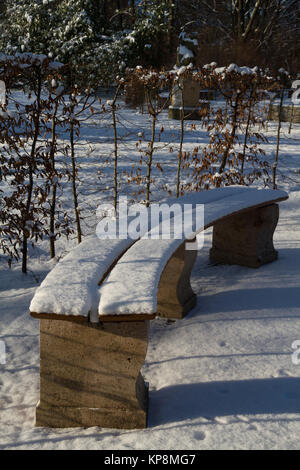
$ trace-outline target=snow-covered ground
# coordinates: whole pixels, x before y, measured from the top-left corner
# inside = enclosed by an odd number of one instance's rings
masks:
[[[292,133],[288,134],[288,124],[284,124],[282,132],[278,187],[289,192],[291,198],[280,205],[280,221],[275,234],[275,244],[280,253],[278,261],[254,270],[236,266],[210,266],[208,254],[211,243],[211,230],[206,233],[204,247],[199,253],[192,277],[193,288],[198,297],[198,305],[184,320],[172,322],[159,318],[151,322],[149,347],[143,374],[150,387],[149,416],[148,428],[144,430],[123,431],[97,428],[52,430],[34,427],[35,407],[39,397],[39,338],[38,321],[29,317],[28,307],[36,289],[54,264],[48,261],[48,242],[43,240],[31,253],[28,277],[21,274],[19,264],[9,270],[4,260],[0,259],[0,340],[6,344],[6,364],[0,365],[0,449],[171,449],[300,449],[300,366],[292,363],[292,343],[300,338],[300,126],[295,124]],[[82,145],[78,149],[78,159],[81,165],[80,201],[84,218],[84,233],[93,233],[95,225],[95,209],[100,202],[111,201],[111,166],[105,164],[113,149],[112,132],[107,115],[100,128],[94,117],[82,126]],[[170,189],[174,189],[176,168],[176,148],[178,140],[179,122],[169,121],[165,112],[160,118],[165,128],[154,159],[164,167],[163,174],[156,167],[155,200],[167,195],[162,190],[163,184],[168,184]],[[150,134],[150,125],[147,116],[123,108],[120,113],[122,140],[120,147],[120,168],[127,169],[139,158],[135,144],[141,131],[147,139]],[[185,138],[185,149],[189,150],[208,141],[203,129],[191,130],[189,122]],[[266,134],[270,143],[265,145],[268,159],[273,160],[276,142],[276,123],[270,123]],[[77,241],[60,239],[57,244],[59,257],[65,255]],[[62,198],[64,204],[71,208],[70,189],[66,184]],[[130,194],[124,177],[121,190]],[[97,169],[102,169],[105,176],[98,180]],[[169,148],[169,141],[174,141],[172,154]]]

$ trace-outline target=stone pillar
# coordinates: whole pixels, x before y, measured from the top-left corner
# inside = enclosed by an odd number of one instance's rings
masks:
[[[157,314],[162,317],[177,319],[182,319],[189,311],[195,307],[197,300],[197,298],[191,287],[190,278],[193,266],[197,256],[197,250],[185,250],[185,243],[183,243],[169,260],[162,274],[159,284],[157,299]]]
[[[209,109],[209,102],[203,101],[200,103],[199,101],[201,85],[196,81],[189,78],[182,78],[184,79],[179,79],[179,83],[174,86],[171,99],[171,104],[169,108],[169,118],[172,119],[180,120],[182,116],[182,103],[183,107],[184,116],[185,120],[197,120],[202,119],[203,115],[205,115]]]
[[[178,107],[179,109],[182,105],[182,99],[185,107],[190,108],[194,108],[198,106],[199,102],[200,91],[200,87],[199,83],[191,79],[187,78],[185,79],[179,80],[179,85],[175,85],[174,88],[171,99],[171,103],[173,107]]]
[[[70,427],[90,427],[95,426],[125,429],[145,428],[147,424],[148,392],[140,372],[144,362],[147,350],[149,321],[117,322],[106,322],[98,324],[80,323],[73,321],[41,319],[40,324],[40,401],[36,410],[36,426],[55,427],[63,428]]]
[[[201,88],[199,83],[191,78],[184,77],[186,78],[179,78],[178,83],[175,84],[173,90],[171,104],[169,108],[169,118],[179,120],[182,118],[182,110],[183,108],[184,118],[195,120],[201,119],[203,115],[210,103],[199,103],[200,95],[200,90]],[[184,32],[179,35],[179,45],[177,53],[177,67],[195,66],[195,57],[198,45],[197,37],[197,33],[191,32],[188,34]]]
[[[273,235],[277,225],[279,216],[279,208],[277,204],[273,204],[268,206],[262,207],[247,211],[246,213],[234,215],[214,225],[212,249],[210,251],[210,258],[213,263],[228,264],[234,264],[256,268],[266,263],[272,262],[277,259],[278,254],[273,245]]]

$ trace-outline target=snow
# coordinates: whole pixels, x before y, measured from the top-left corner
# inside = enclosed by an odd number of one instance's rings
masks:
[[[257,72],[257,68],[256,67],[252,68],[252,69],[246,66],[241,67],[235,64],[231,64],[227,67],[221,67],[215,68],[215,73],[218,74],[224,74],[225,72],[230,73],[234,72],[243,75],[253,75]],[[209,66],[205,66],[205,68],[209,68],[212,64]]]
[[[293,82],[291,87],[294,89],[296,89],[293,93],[291,97],[291,100],[294,106],[296,105],[296,106],[300,105],[300,80],[297,80]]]
[[[193,38],[189,37],[186,32],[181,32],[179,36],[180,39],[186,42],[191,42],[195,47],[198,46],[198,40]]]
[[[130,240],[101,240],[95,235],[86,238],[80,245],[75,248],[61,261],[56,266],[48,275],[37,290],[35,295],[30,305],[30,311],[38,314],[45,313],[88,317],[89,313],[95,323],[95,313],[97,313],[99,301],[97,286],[107,271],[113,263],[128,247],[133,242]]]
[[[151,238],[151,233],[142,237],[151,239],[141,239],[130,248],[118,262],[104,282],[100,289],[99,315],[146,314],[157,313],[157,294],[160,277],[165,266],[172,255],[182,243],[182,239],[159,240]],[[208,203],[206,195],[193,194],[186,197],[184,202],[192,204],[194,209],[196,204],[204,204],[204,225],[198,225],[195,229],[195,235],[215,222],[242,209],[253,207],[269,202],[287,198],[287,194],[283,191],[263,190],[241,187],[221,188],[215,191],[208,191],[212,196],[213,200]],[[188,238],[192,236],[193,232],[186,234]]]
[[[167,91],[162,91],[164,92],[160,92],[159,95],[162,99],[163,98],[168,99],[170,95],[171,94]]]
[[[184,45],[181,44],[179,47],[179,48],[178,52],[181,57],[182,55],[184,59],[193,58],[194,58],[194,53]]]
[[[300,339],[300,163],[299,156],[300,126],[295,124],[290,135],[287,123],[283,123],[279,158],[278,175],[279,188],[289,193],[289,199],[280,204],[280,219],[275,234],[275,246],[279,253],[279,259],[256,270],[238,266],[215,266],[210,264],[211,229],[206,230],[204,247],[199,252],[192,276],[192,286],[198,298],[198,304],[184,320],[172,322],[160,318],[151,321],[149,344],[146,360],[142,373],[149,385],[149,411],[148,428],[143,430],[124,430],[93,428],[85,429],[50,429],[34,427],[35,407],[39,398],[39,322],[29,317],[29,306],[37,288],[55,264],[48,261],[48,241],[39,242],[35,249],[30,251],[29,272],[27,277],[21,273],[19,264],[13,265],[11,271],[0,258],[0,340],[6,344],[6,364],[0,364],[0,449],[86,449],[123,450],[129,453],[135,449],[165,450],[262,449],[299,449],[300,421],[300,366],[292,363],[293,342]],[[85,235],[95,233],[95,208],[102,202],[111,202],[111,193],[104,189],[109,186],[113,168],[101,163],[101,159],[113,154],[113,132],[109,115],[101,124],[93,117],[82,125],[82,146],[78,148],[78,160],[81,166],[80,202]],[[154,161],[164,163],[164,172],[155,171],[155,188],[151,197],[158,202],[167,196],[160,188],[165,183],[174,194],[180,122],[167,120],[167,110],[159,116],[165,130],[156,146]],[[146,141],[150,138],[151,130],[147,115],[122,107],[119,111],[120,122],[126,122],[126,128],[119,126],[120,169],[128,169],[140,156],[134,149],[138,133],[143,131]],[[197,146],[207,145],[207,135],[197,122],[195,131],[191,131],[190,122],[186,125],[184,145],[187,152]],[[272,163],[276,146],[277,122],[269,122],[265,133],[270,142],[262,145],[267,154],[265,158]],[[62,237],[57,243],[57,256],[62,257],[76,245],[76,240],[67,241]],[[70,190],[66,184],[62,201],[71,211]],[[121,180],[121,190],[130,194],[132,190]],[[99,181],[96,173],[100,167],[106,177]],[[168,144],[173,141],[174,153],[170,153]]]

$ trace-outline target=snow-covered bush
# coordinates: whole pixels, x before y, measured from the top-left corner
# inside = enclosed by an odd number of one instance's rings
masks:
[[[95,82],[97,73],[101,67],[102,43],[108,39],[101,34],[101,15],[97,8],[98,1],[78,0],[63,0],[59,1],[53,0],[21,0],[17,2],[8,0],[6,20],[0,24],[0,50],[5,53],[12,54],[23,52],[33,52],[37,54],[44,54],[56,60],[69,64],[69,68],[73,70],[73,74],[80,70],[85,77],[85,81]]]
[[[134,66],[138,63],[146,63],[155,65],[158,53],[161,49],[162,40],[168,30],[170,2],[165,0],[161,2],[139,2],[135,7],[135,16],[130,22],[125,14],[127,21],[118,22],[118,18],[123,17],[123,11],[114,10],[113,5],[102,5],[106,2],[99,0],[21,0],[17,2],[13,0],[8,0],[6,20],[0,23],[0,51],[10,54],[33,51],[38,54],[45,54],[69,65],[79,84],[80,76],[83,82],[93,85],[112,82],[115,74],[121,73],[129,66]]]
[[[29,52],[33,51],[37,54],[48,54],[51,50],[51,45],[55,43],[56,39],[54,33],[58,21],[57,10],[57,2],[52,0],[40,0],[36,1],[26,0],[20,0],[16,2],[12,0],[7,0],[7,8],[6,21],[2,21],[0,27],[1,34],[0,41],[0,50],[9,54],[13,54],[17,52]]]

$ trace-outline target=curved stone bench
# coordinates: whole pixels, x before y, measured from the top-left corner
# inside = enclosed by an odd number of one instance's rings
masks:
[[[143,428],[147,425],[148,391],[140,372],[147,353],[149,321],[158,314],[171,318],[181,318],[196,304],[196,297],[190,286],[190,274],[198,251],[186,249],[187,241],[182,239],[141,239],[135,243],[131,240],[100,240],[95,236],[85,240],[60,262],[47,277],[38,289],[30,306],[31,315],[40,320],[40,400],[36,412],[36,425],[52,427],[96,426],[116,428]],[[288,195],[281,191],[263,190],[241,187],[229,187],[188,195],[176,201],[182,204],[204,204],[204,221],[191,233],[191,237],[213,225],[214,229],[211,257],[213,261],[239,264],[256,267],[278,258],[273,246],[273,235],[278,219],[278,202],[287,199]]]
[[[157,240],[146,234],[144,239],[137,241],[121,258],[102,284],[99,307],[99,318],[103,319],[106,315],[157,314],[171,318],[182,318],[195,304],[195,296],[190,286],[189,278],[196,256],[195,252],[185,250],[186,241],[178,239]],[[204,224],[196,227],[195,234],[213,226],[213,246],[210,253],[212,261],[216,263],[237,264],[252,267],[257,267],[277,259],[277,253],[273,245],[273,235],[278,221],[279,211],[277,203],[288,198],[286,192],[275,190],[260,190],[249,188],[235,187],[209,191],[207,193],[217,194],[221,197],[205,202],[206,195],[193,194],[185,201],[204,204]]]

